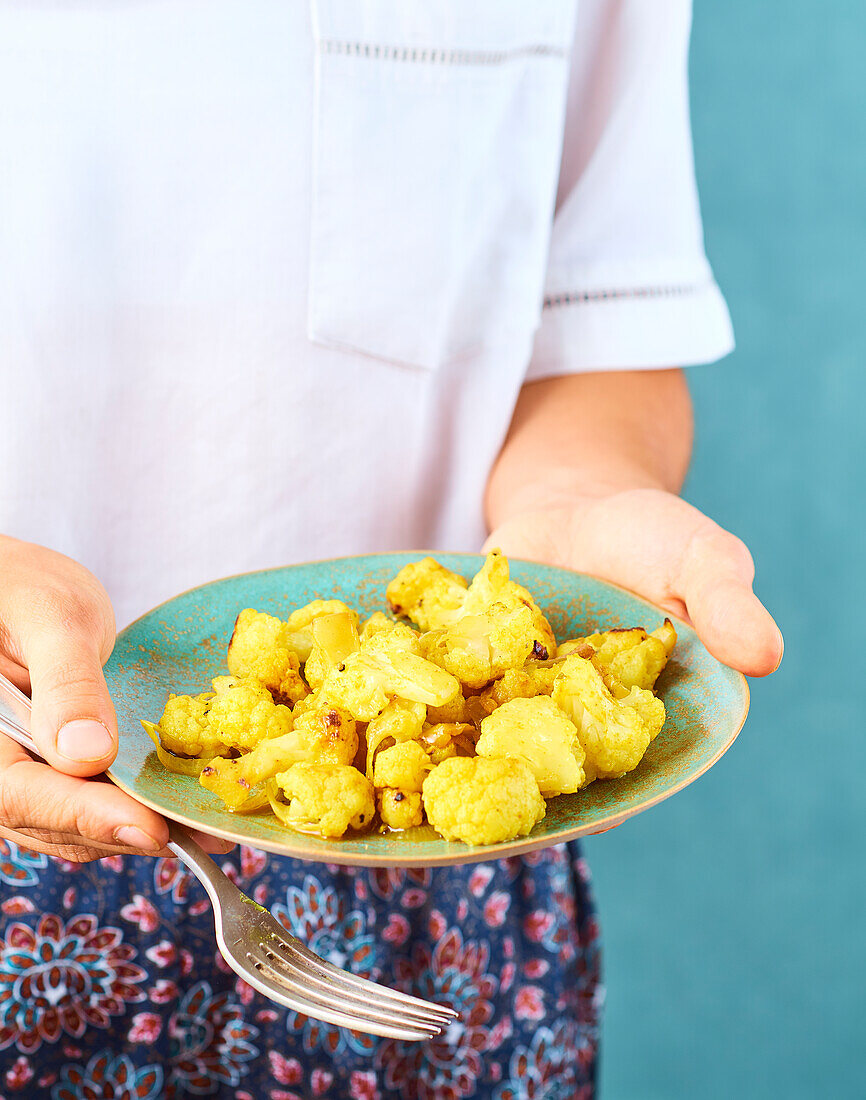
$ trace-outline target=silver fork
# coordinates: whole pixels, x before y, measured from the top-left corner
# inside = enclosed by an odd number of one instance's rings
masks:
[[[227,963],[240,977],[271,1000],[313,1018],[366,1033],[410,1041],[430,1039],[458,1017],[455,1011],[387,988],[343,970],[319,958],[281,925],[268,911],[240,891],[211,858],[180,825],[168,819],[169,847],[204,885],[214,908],[217,946]],[[0,730],[39,759],[43,759],[29,733],[30,700],[0,673]]]

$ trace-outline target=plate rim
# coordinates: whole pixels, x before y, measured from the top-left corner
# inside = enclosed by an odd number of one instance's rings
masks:
[[[697,772],[670,788],[648,798],[636,806],[610,814],[594,822],[564,830],[554,837],[528,837],[476,847],[442,839],[443,843],[461,845],[457,851],[428,856],[386,856],[356,852],[340,857],[338,852],[319,859],[306,848],[295,847],[291,842],[274,842],[217,827],[203,828],[201,822],[143,796],[112,773],[111,766],[105,771],[112,783],[143,805],[188,828],[237,843],[312,863],[369,867],[427,867],[475,863],[523,855],[540,849],[570,842],[585,836],[601,834],[661,803],[697,781],[725,755],[742,731],[749,713],[751,696],[748,680],[742,672],[725,665],[710,654],[717,663],[733,674],[741,693],[741,707],[730,734],[713,755]],[[429,556],[444,555],[485,558],[482,552],[439,550],[395,550],[338,556],[238,572],[195,585],[165,600],[146,611],[118,631],[115,643],[146,618],[189,594],[230,580],[298,568],[363,559],[414,555]],[[593,580],[636,599],[672,621],[696,633],[693,625],[637,592],[600,576],[559,565],[506,555],[509,562],[560,570]],[[340,839],[329,842],[336,848]]]

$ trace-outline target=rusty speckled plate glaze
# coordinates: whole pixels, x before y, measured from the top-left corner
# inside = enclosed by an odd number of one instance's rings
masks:
[[[312,861],[349,865],[408,866],[472,862],[514,855],[611,827],[676,793],[708,770],[734,742],[748,711],[748,690],[744,677],[720,664],[706,651],[692,628],[675,620],[680,642],[658,685],[667,710],[666,725],[636,770],[619,780],[597,781],[584,791],[550,800],[546,817],[527,838],[479,849],[442,840],[430,828],[329,841],[293,832],[269,814],[232,814],[195,779],[169,773],[161,766],[139,719],[158,720],[169,692],[194,693],[209,690],[212,678],[225,670],[225,653],[237,612],[248,606],[280,616],[316,598],[339,598],[366,614],[384,608],[386,584],[404,564],[424,555],[418,552],[342,558],[235,576],[193,589],[154,609],[121,632],[105,671],[121,730],[119,754],[109,773],[114,782],[144,803],[179,822],[242,843]],[[638,596],[595,578],[540,564],[512,561],[512,576],[533,592],[560,640],[610,627],[656,626],[665,614]],[[438,561],[467,576],[474,575],[484,559],[477,555],[436,554]]]

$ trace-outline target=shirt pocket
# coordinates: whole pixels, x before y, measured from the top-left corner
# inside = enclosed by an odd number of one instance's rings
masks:
[[[430,370],[483,347],[533,333],[538,322],[560,158],[574,0],[430,0],[423,4],[393,0],[312,0],[316,49],[316,94],[309,294],[309,336],[312,341]]]

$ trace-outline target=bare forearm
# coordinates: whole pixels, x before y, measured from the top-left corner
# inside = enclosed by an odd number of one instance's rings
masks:
[[[507,438],[489,479],[486,498],[486,517],[491,529],[520,513],[565,504],[576,497],[599,496],[628,489],[647,488],[678,492],[687,471],[692,445],[692,410],[686,381],[681,370],[594,373],[568,376],[527,384],[521,392]]]

